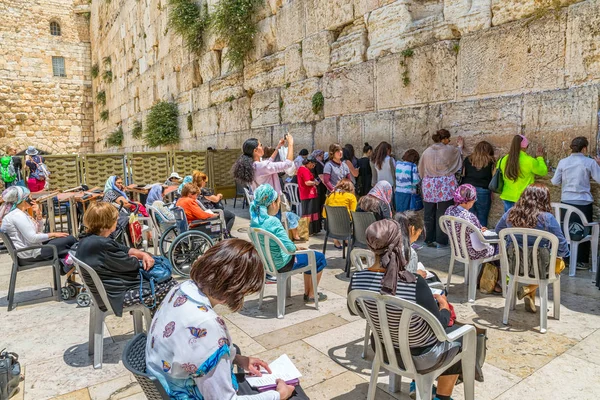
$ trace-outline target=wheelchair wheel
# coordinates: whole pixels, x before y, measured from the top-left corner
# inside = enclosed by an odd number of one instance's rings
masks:
[[[78,292],[76,286],[73,284],[69,284],[67,287],[70,297],[72,298],[76,296]]]
[[[78,306],[83,307],[89,307],[91,302],[91,299],[89,294],[84,292],[77,295],[76,300]]]
[[[61,291],[61,296],[62,300],[69,300],[70,296],[71,298],[69,290],[67,287],[63,287],[59,290]]]
[[[205,253],[209,248],[213,246],[213,242],[209,236],[202,232],[191,230],[178,236],[172,243],[169,253],[169,259],[175,272],[184,277],[189,277],[192,264],[197,258]]]
[[[170,249],[173,242],[177,236],[176,226],[171,226],[164,231],[160,238],[159,248],[162,256],[168,258]]]

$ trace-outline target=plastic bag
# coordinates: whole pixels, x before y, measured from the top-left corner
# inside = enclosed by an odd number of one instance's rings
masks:
[[[480,281],[480,292],[484,294],[489,294],[493,293],[498,279],[498,268],[490,263],[485,263],[483,266],[483,270]]]

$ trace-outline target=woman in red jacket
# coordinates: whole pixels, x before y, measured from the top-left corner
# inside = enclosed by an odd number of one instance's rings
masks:
[[[297,176],[299,191],[299,195],[301,202],[303,215],[300,217],[309,219],[309,235],[318,234],[321,230],[321,222],[319,216],[319,209],[320,211],[317,189],[319,183],[313,175],[311,170],[314,169],[317,161],[313,156],[309,156],[303,161],[303,165],[297,170]]]

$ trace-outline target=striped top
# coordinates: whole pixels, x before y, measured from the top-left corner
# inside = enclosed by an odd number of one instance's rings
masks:
[[[425,308],[429,311],[441,322],[442,326],[447,327],[450,317],[449,311],[444,309],[440,311],[430,289],[425,281],[421,276],[417,276],[417,283],[409,283],[398,281],[396,296],[404,300],[410,301],[419,305]],[[409,346],[412,348],[422,348],[431,346],[437,343],[437,339],[433,331],[423,319],[414,315],[411,319],[410,330],[408,335],[409,339]],[[349,292],[352,290],[365,290],[380,293],[382,286],[383,272],[376,272],[368,270],[357,271],[352,277],[349,287]],[[390,330],[390,334],[395,347],[398,347],[398,328],[402,312],[400,309],[392,308],[388,308],[388,323]],[[377,309],[374,303],[366,303],[370,315],[374,316],[373,321],[377,329],[376,330],[380,340],[383,341],[380,329],[379,319],[377,317]]]

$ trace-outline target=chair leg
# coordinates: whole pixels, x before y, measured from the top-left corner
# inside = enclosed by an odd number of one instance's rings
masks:
[[[449,292],[449,288],[453,271],[454,264],[455,262],[454,256],[452,253],[450,260],[448,274],[446,286],[446,291]]]
[[[559,320],[560,318],[561,296],[560,281],[560,277],[559,275],[557,280],[553,282],[553,301],[554,305],[553,310],[553,315],[554,319]]]
[[[592,230],[592,238],[591,242],[592,250],[592,271],[595,275],[597,271],[598,261],[598,255],[599,235],[600,227],[596,226],[594,226]]]
[[[134,331],[135,334],[143,333],[143,312],[140,310],[135,310],[131,312],[133,317],[133,321]]]
[[[540,332],[545,334],[547,330],[548,304],[548,285],[547,281],[545,282],[541,282],[539,287],[541,303],[540,306]]]
[[[463,339],[463,350],[465,347],[471,351],[463,351],[463,357],[461,361],[463,369],[464,396],[465,400],[474,400],[475,398],[474,394],[475,382],[476,354],[476,337],[473,333],[472,335],[466,335]]]
[[[347,250],[346,259],[345,271],[346,269],[346,277],[349,277],[351,268],[350,255],[354,247],[354,241],[351,237]]]
[[[311,277],[313,289],[313,293],[315,300],[315,309],[318,310],[319,308],[319,299],[318,290],[316,265],[314,265],[311,269]]]
[[[375,357],[372,364],[372,368],[371,377],[368,390],[367,399],[368,400],[375,400],[375,393],[376,395],[378,377],[380,369],[379,357],[375,356]]]
[[[285,312],[286,285],[286,281],[291,278],[283,274],[277,276],[277,318],[281,319],[284,318]]]
[[[291,278],[287,279],[286,280],[286,297],[291,298]]]
[[[323,248],[323,252],[322,250],[323,255],[325,255],[327,246],[328,236],[328,234],[327,231],[324,239]]]
[[[16,265],[13,265],[13,269],[11,273],[9,288],[8,293],[8,311],[11,311],[13,308],[14,299],[15,295],[16,283],[16,278],[18,270]]]
[[[345,259],[346,259],[346,251],[347,247],[346,244],[346,240],[343,240],[342,243],[342,258]]]
[[[476,293],[476,282],[479,268],[481,264],[478,260],[474,260],[469,262],[468,269],[470,270],[469,274],[468,283],[468,302],[472,303],[475,301]]]
[[[570,244],[570,248],[571,252],[569,266],[569,276],[572,276],[571,277],[576,275],[576,266],[577,260],[578,246],[579,242],[571,241]]]
[[[425,375],[415,375],[416,391],[416,398],[422,400],[432,400],[432,394],[433,382],[434,380],[432,375],[429,374]]]
[[[506,276],[507,278],[507,272],[506,268],[501,261],[500,270],[500,281],[502,289],[502,294],[506,299],[507,289],[507,281]]]
[[[57,302],[61,302],[60,285],[61,285],[60,270],[61,266],[60,261],[57,260],[55,264],[53,269],[54,275],[54,290],[55,290],[54,294]]]
[[[98,309],[95,313],[94,332],[94,369],[102,368],[103,350],[103,333],[105,313]]]
[[[260,292],[258,305],[258,309],[261,309],[262,307],[263,299],[265,284],[264,282],[263,284]]]
[[[512,307],[513,299],[515,297],[516,293],[516,280],[512,277],[511,277],[505,301],[505,305],[503,315],[503,324],[507,325],[508,323],[508,319],[509,311]]]
[[[370,327],[368,321],[366,324],[365,330],[365,334],[363,348],[363,352],[361,356],[364,360],[365,359],[368,353],[368,349],[370,337]]]
[[[395,393],[400,392],[401,388],[401,386],[402,376],[389,372],[389,390],[391,393]]]
[[[90,309],[89,319],[88,340],[88,355],[90,355],[94,354],[94,339],[96,316],[95,317],[96,312],[100,312],[99,310],[97,311],[97,307],[95,304],[91,304]]]
[[[152,315],[150,309],[144,308],[144,310],[142,312],[144,319],[146,331],[147,335],[150,331],[150,330],[152,322]]]

